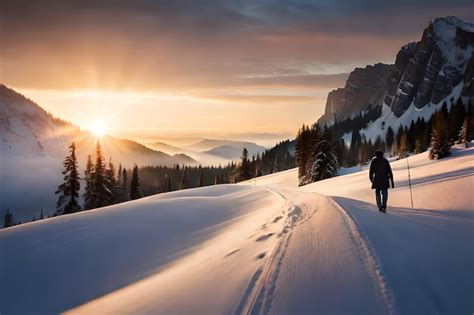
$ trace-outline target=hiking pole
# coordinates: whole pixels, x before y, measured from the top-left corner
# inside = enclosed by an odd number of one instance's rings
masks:
[[[408,162],[409,157],[407,157],[406,160],[407,163],[408,177],[409,188],[411,201],[411,207],[414,208],[413,203],[412,191],[411,182],[410,170],[409,161]]]

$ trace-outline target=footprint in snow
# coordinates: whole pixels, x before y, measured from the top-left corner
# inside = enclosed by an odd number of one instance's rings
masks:
[[[273,221],[272,223],[276,223],[280,221],[278,220],[280,220],[284,217],[282,216],[277,216]]]
[[[226,256],[226,258],[240,251],[240,249],[236,249],[226,254],[225,258]]]
[[[264,241],[266,240],[273,235],[275,234],[273,233],[268,233],[270,234],[263,235],[259,237],[254,241],[258,242]]]

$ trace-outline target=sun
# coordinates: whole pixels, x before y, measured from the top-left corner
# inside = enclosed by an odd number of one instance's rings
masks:
[[[98,137],[102,136],[106,133],[107,129],[107,128],[104,122],[102,121],[95,121],[89,128],[92,133],[96,136]]]

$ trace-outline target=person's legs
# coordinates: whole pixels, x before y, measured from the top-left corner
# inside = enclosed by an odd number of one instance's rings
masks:
[[[382,206],[381,194],[381,190],[379,189],[375,189],[375,193],[376,203],[379,210],[381,210]]]
[[[385,210],[387,206],[388,194],[388,188],[387,190],[386,188],[381,190],[382,198],[382,208]]]

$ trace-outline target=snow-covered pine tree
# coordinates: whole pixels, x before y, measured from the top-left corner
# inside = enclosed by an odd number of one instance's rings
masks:
[[[450,151],[451,144],[449,140],[449,134],[446,128],[446,124],[444,112],[440,111],[435,114],[435,118],[432,129],[432,135],[430,144],[429,155],[429,159],[440,159],[449,155]]]
[[[463,123],[459,132],[457,144],[464,144],[465,147],[467,147],[470,140],[469,137],[471,126],[471,118],[470,116],[466,116],[464,119]]]
[[[321,127],[316,123],[312,125],[311,129],[308,130],[308,139],[305,150],[309,153],[307,153],[308,156],[307,161],[305,178],[309,180],[311,179],[312,167],[314,163],[314,153],[316,146],[319,141],[323,139],[323,131]]]
[[[75,151],[76,151],[76,147],[73,141],[69,147],[70,151],[69,157],[68,155],[63,162],[64,170],[62,173],[64,182],[60,185],[55,193],[59,195],[56,207],[56,211],[58,215],[64,214],[68,214],[76,212],[82,210],[78,203],[80,184],[79,179],[78,164]]]
[[[182,175],[180,188],[181,190],[190,188],[190,185],[187,172],[187,167],[184,166],[183,169]]]
[[[84,209],[88,210],[93,208],[93,170],[94,166],[92,162],[91,155],[88,155],[88,158],[85,171],[84,170],[86,184],[85,189],[84,196],[83,194],[84,200]]]
[[[138,173],[138,169],[137,165],[134,165],[131,182],[130,195],[130,199],[133,200],[139,199],[143,197],[143,194],[141,188],[140,181]]]
[[[317,143],[314,154],[314,163],[312,167],[311,177],[311,181],[313,182],[336,176],[339,165],[334,149],[332,147],[331,143],[326,140],[322,140]]]
[[[14,225],[13,214],[9,211],[11,210],[7,209],[5,214],[4,217],[4,228],[10,227]]]

